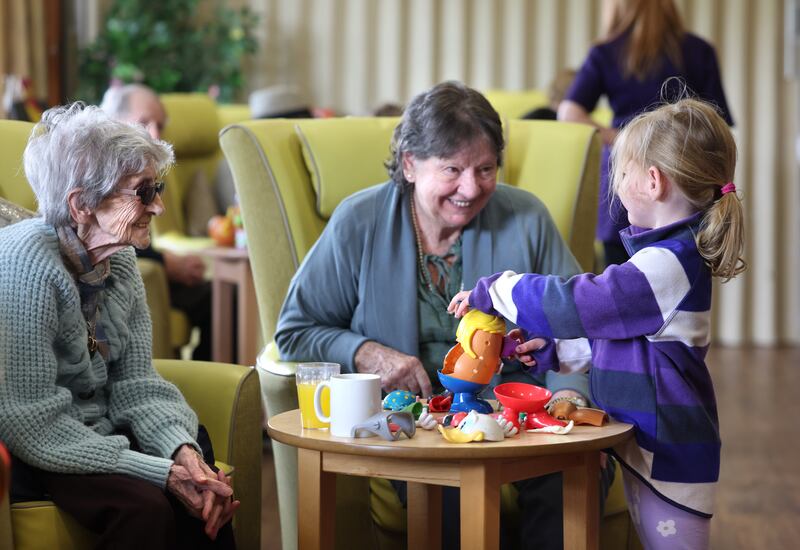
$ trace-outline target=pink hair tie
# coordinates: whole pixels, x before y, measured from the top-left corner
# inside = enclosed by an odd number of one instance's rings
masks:
[[[735,184],[732,182],[727,182],[726,184],[722,186],[721,190],[721,194],[724,195],[728,193],[735,192],[736,190]]]

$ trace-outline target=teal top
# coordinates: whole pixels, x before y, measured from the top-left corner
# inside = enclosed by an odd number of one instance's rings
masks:
[[[164,487],[173,462],[170,458],[183,443],[196,446],[197,418],[176,387],[159,376],[151,363],[151,322],[133,249],[128,247],[110,256],[110,274],[98,300],[98,323],[103,328],[108,344],[108,360],[101,353],[90,354],[87,348],[87,329],[75,280],[63,262],[55,229],[38,218],[25,220],[0,230],[0,438],[14,455],[26,463],[46,471],[75,474],[126,474]],[[128,438],[114,433],[121,428],[131,431],[143,452],[131,451]]]
[[[444,389],[438,381],[437,371],[441,370],[443,358],[456,342],[455,337],[459,320],[447,313],[447,306],[454,295],[461,290],[462,270],[461,247],[461,237],[452,246],[445,256],[424,255],[425,266],[420,269],[427,269],[429,277],[431,273],[427,266],[432,263],[435,267],[436,279],[432,281],[433,291],[429,288],[424,274],[420,273],[417,293],[419,304],[419,357],[434,386],[434,391],[438,393]],[[446,259],[454,256],[452,266]],[[444,287],[444,296],[440,291]]]

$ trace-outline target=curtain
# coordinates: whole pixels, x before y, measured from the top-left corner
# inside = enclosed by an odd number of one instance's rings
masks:
[[[305,88],[317,104],[350,114],[366,114],[383,102],[406,102],[412,95],[444,79],[458,79],[478,89],[544,89],[559,69],[579,66],[592,42],[599,36],[601,2],[592,0],[236,0],[236,4],[248,4],[261,15],[260,51],[247,69],[250,89],[277,83],[292,83]],[[800,345],[800,285],[795,281],[800,270],[800,190],[795,149],[798,127],[798,85],[782,76],[784,4],[777,0],[676,0],[689,30],[709,40],[717,48],[727,97],[735,119],[739,158],[735,181],[743,196],[747,215],[747,258],[750,270],[733,281],[715,285],[713,328],[715,341],[723,344]]]
[[[33,92],[37,98],[46,98],[48,93],[47,84],[46,32],[44,0],[0,0],[0,95],[4,90],[5,75],[13,75],[30,78],[33,88]],[[0,117],[5,114],[0,111]]]

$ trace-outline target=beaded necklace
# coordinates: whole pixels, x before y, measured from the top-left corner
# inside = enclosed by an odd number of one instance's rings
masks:
[[[423,250],[420,233],[418,225],[414,200],[412,195],[410,193],[410,203],[412,222],[415,236],[418,260],[418,272],[421,276],[429,291],[432,293],[434,292],[434,286],[424,259],[424,255]]]

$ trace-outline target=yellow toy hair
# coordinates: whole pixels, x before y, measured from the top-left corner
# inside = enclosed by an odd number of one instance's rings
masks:
[[[473,359],[478,355],[471,349],[471,341],[475,331],[480,330],[493,334],[504,334],[506,329],[505,321],[501,317],[490,315],[475,309],[472,309],[462,318],[457,328],[456,336],[464,351]]]

